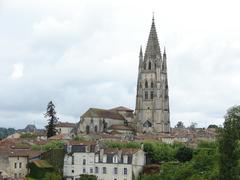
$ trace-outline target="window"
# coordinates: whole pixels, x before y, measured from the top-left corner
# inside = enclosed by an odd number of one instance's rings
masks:
[[[72,165],[74,165],[74,156],[72,156]]]
[[[123,158],[123,163],[127,164],[128,162],[128,156],[126,154]]]
[[[22,163],[20,161],[19,166],[19,168],[22,168]]]
[[[107,171],[106,167],[103,167],[102,171],[103,169],[103,174],[106,174],[107,172]]]
[[[93,168],[90,168],[90,173],[93,173]]]
[[[91,124],[93,124],[93,119],[91,119]]]
[[[118,174],[118,168],[116,167],[114,167],[114,174]]]
[[[150,95],[151,97],[151,98],[152,100],[154,96],[154,92],[152,90]]]
[[[23,176],[21,175],[23,174],[19,173],[19,177]]]
[[[74,173],[74,170],[72,170],[72,173]]]
[[[97,155],[95,155],[95,162],[99,162],[99,156]]]
[[[16,170],[17,166],[17,163],[14,163],[14,167]]]
[[[148,88],[148,83],[149,82],[145,81],[145,88]]]
[[[149,70],[151,70],[151,62],[149,62],[148,67]]]
[[[154,87],[154,83],[152,81],[151,83],[151,88],[153,88]]]
[[[105,155],[103,155],[103,163],[106,163],[107,159],[107,156]]]
[[[145,91],[145,98],[147,101],[148,97],[148,93],[149,92]]]
[[[146,63],[144,63],[144,70],[146,70]]]
[[[14,177],[16,180],[17,176],[17,173],[14,173]]]
[[[89,134],[90,130],[90,128],[88,124],[86,127],[86,134]]]
[[[84,167],[83,169],[83,173],[86,173],[86,169]]]
[[[127,173],[127,168],[124,168],[124,175],[127,175],[128,171]]]
[[[98,167],[95,167],[95,173],[98,174]]]
[[[86,159],[83,159],[83,165],[86,165]]]
[[[96,124],[95,127],[95,132],[98,132],[98,128]]]
[[[118,163],[118,158],[116,154],[113,158],[113,163]]]

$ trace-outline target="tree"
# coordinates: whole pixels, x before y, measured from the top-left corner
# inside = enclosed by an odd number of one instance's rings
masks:
[[[218,126],[213,124],[212,124],[207,127],[209,128],[216,128],[214,129],[218,128]]]
[[[180,121],[176,124],[175,128],[185,128],[185,127],[182,121]]]
[[[43,179],[44,180],[62,180],[62,178],[59,174],[55,173],[46,173]]]
[[[56,135],[56,126],[58,119],[56,116],[55,106],[51,100],[48,104],[47,109],[47,111],[45,115],[45,118],[49,118],[48,121],[48,125],[46,126],[47,132],[47,136],[48,138],[53,136]]]
[[[193,130],[197,127],[197,123],[196,122],[192,122],[190,126],[189,125],[189,129]]]
[[[184,147],[179,148],[177,151],[176,155],[176,159],[181,162],[191,161],[190,160],[192,159],[193,155],[193,150],[190,148],[184,146]]]
[[[83,174],[80,175],[80,180],[97,180],[97,176],[93,175]]]
[[[230,180],[232,180],[239,179],[240,173],[238,165],[239,159],[239,144],[238,144],[240,136],[240,106],[235,106],[230,108],[225,116],[225,118],[224,127],[219,130],[219,138],[218,136],[219,146],[220,161],[219,164],[220,168],[219,173],[220,179],[225,180],[225,179]]]

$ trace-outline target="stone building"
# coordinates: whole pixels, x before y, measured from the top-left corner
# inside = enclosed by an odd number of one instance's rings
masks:
[[[156,30],[155,23],[153,18],[150,32],[146,48],[144,55],[143,56],[142,47],[140,50],[139,59],[138,76],[137,85],[136,106],[135,111],[137,126],[137,131],[141,133],[153,133],[170,132],[170,123],[169,100],[168,89],[167,66],[167,57],[165,47],[163,54],[161,52]]]
[[[96,175],[98,178],[98,180],[133,180],[138,178],[141,171],[145,163],[145,152],[141,149],[124,148],[120,149],[116,148],[99,148],[98,144],[94,142],[70,142],[65,148],[64,166],[63,173],[65,180],[72,180],[79,179],[81,174],[85,174]]]
[[[113,127],[115,127],[111,125],[118,125],[127,126],[128,124],[133,122],[133,110],[132,110],[123,106],[107,110],[105,109],[91,108],[87,111],[80,117],[80,121],[77,126],[78,126],[77,129],[78,127],[77,133],[93,134],[107,132]]]

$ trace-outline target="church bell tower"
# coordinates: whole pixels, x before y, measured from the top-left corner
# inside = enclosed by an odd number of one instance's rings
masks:
[[[151,28],[144,56],[142,51],[142,47],[140,48],[139,59],[138,75],[137,86],[136,105],[135,110],[135,116],[137,124],[137,132],[142,133],[166,133],[170,132],[170,122],[169,99],[168,90],[167,67],[167,57],[165,47],[163,54],[161,52],[156,30],[154,19],[153,16]]]

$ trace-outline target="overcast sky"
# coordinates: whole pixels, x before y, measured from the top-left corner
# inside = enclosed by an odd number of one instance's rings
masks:
[[[199,1],[187,0],[136,1],[72,0],[0,0],[0,126],[19,128],[23,128],[28,124],[34,124],[40,129],[47,123],[43,115],[50,100],[55,103],[58,116],[61,121],[78,122],[81,115],[90,107],[109,108],[122,105],[135,109],[135,98],[138,62],[140,44],[145,49],[151,24],[152,12],[155,11],[155,22],[161,49],[165,46],[167,50],[171,120],[171,126],[182,120],[186,126],[193,122],[197,122],[199,127],[206,126],[210,124],[222,124],[224,115],[229,107],[240,103],[240,25],[239,20],[240,14],[238,1],[203,0]]]

